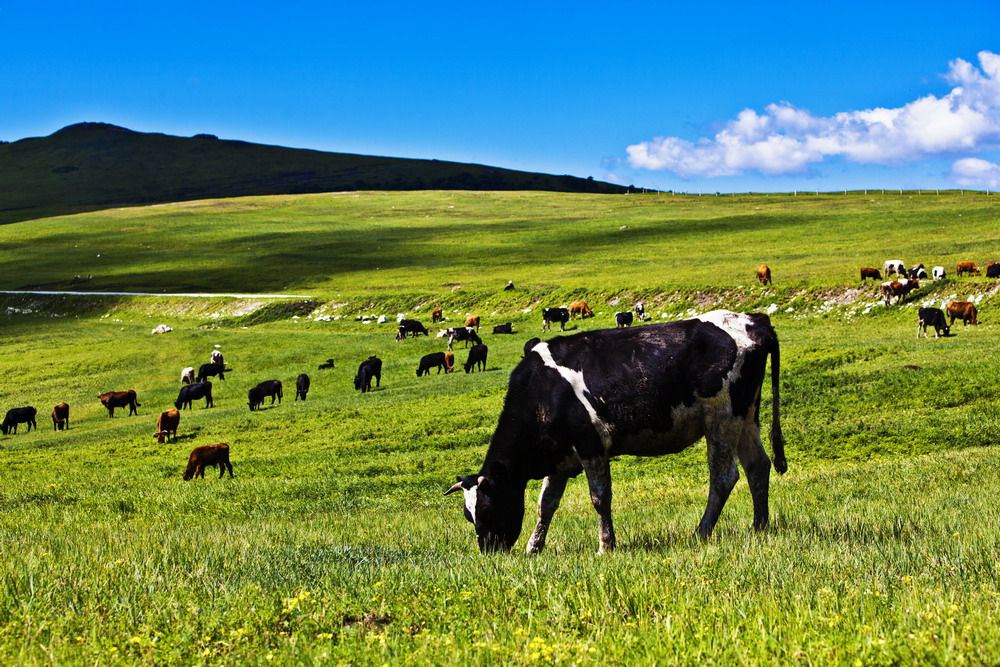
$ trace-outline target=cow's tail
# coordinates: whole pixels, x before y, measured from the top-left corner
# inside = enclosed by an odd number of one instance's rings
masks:
[[[772,447],[774,467],[779,474],[783,474],[787,471],[788,467],[784,449],[785,442],[782,434],[780,422],[780,384],[779,380],[780,370],[780,352],[778,339],[775,333],[771,350],[772,417],[770,436]]]

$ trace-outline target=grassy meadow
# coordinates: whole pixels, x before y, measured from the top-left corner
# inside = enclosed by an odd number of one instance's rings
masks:
[[[0,438],[0,661],[25,664],[697,664],[994,664],[1000,660],[1000,385],[996,380],[998,283],[984,278],[950,279],[924,287],[901,306],[883,307],[856,271],[892,258],[952,268],[957,260],[1000,260],[997,199],[970,193],[884,195],[607,196],[534,193],[372,192],[208,201],[98,212],[0,226],[0,288],[285,293],[309,296],[288,300],[0,295],[0,411],[25,404],[39,408],[39,430]],[[529,485],[524,533],[513,554],[482,557],[456,496],[441,496],[457,475],[478,471],[524,340],[541,333],[539,309],[586,298],[598,316],[571,324],[575,331],[611,326],[613,312],[642,299],[657,322],[723,307],[769,311],[782,343],[782,414],[790,472],[771,478],[772,526],[765,534],[750,532],[751,504],[745,482],[738,483],[709,542],[691,537],[708,495],[704,443],[669,458],[616,460],[612,465],[619,550],[597,557],[597,522],[582,477],[571,482],[541,556],[523,554],[539,483]],[[419,356],[445,348],[441,338],[395,340],[392,322],[400,311],[427,323],[433,306],[442,306],[453,324],[470,312],[483,316],[489,371],[415,377]],[[203,363],[217,344],[233,372],[213,383],[216,407],[184,410],[177,443],[155,444],[155,418],[176,399],[181,367]],[[954,327],[952,337],[916,339],[916,305],[972,296],[980,300],[980,327]],[[236,478],[181,481],[187,454],[194,446],[229,442]],[[139,393],[139,415],[109,419],[96,394],[131,387]],[[267,378],[284,382],[285,400],[253,414],[246,408],[246,389]],[[357,364],[372,353],[384,360],[382,388],[362,396],[352,388]],[[54,434],[48,412],[61,400],[71,404],[71,430]],[[294,402],[294,378],[304,371],[313,379],[307,402]],[[770,264],[776,285],[760,288],[751,278],[758,262]],[[518,334],[493,337],[492,325],[509,321]],[[391,324],[367,324],[356,317],[383,314]],[[175,328],[165,336],[149,334],[161,322]],[[336,369],[315,368],[332,356]],[[765,386],[765,429],[771,392]]]

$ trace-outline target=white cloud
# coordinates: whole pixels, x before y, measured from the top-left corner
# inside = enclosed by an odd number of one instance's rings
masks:
[[[965,158],[956,161],[952,166],[951,177],[954,182],[964,187],[1000,189],[1000,165],[978,158]]]
[[[1000,55],[985,51],[978,53],[979,68],[961,59],[951,61],[945,79],[955,87],[944,97],[929,95],[897,108],[880,108],[841,112],[829,117],[818,117],[785,101],[768,105],[762,115],[751,109],[745,109],[712,138],[703,138],[693,142],[675,137],[660,137],[627,147],[628,161],[635,168],[671,171],[682,177],[739,175],[751,171],[769,175],[803,173],[813,164],[837,155],[859,164],[899,165],[926,158],[956,156],[1000,145]]]

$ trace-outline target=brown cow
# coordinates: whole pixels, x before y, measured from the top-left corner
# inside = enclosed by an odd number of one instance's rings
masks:
[[[233,476],[233,472],[229,457],[230,450],[228,444],[220,443],[212,445],[200,446],[192,450],[183,478],[186,481],[199,476],[204,479],[204,467],[216,465],[220,470],[220,480],[228,469],[231,479]]]
[[[981,275],[981,272],[974,262],[968,261],[957,262],[956,269],[956,273],[959,278],[965,273],[972,275]]]
[[[863,283],[866,279],[870,278],[878,280],[882,280],[882,276],[880,271],[876,268],[872,267],[862,267],[860,270],[860,276]]]
[[[475,328],[477,334],[480,327],[480,318],[479,314],[474,316],[468,316],[464,326],[467,327],[471,327]]]
[[[453,372],[454,368],[454,353],[448,350],[445,354],[445,361],[446,373]]]
[[[950,319],[949,325],[953,325],[955,319],[959,319],[963,321],[963,327],[970,324],[978,326],[977,311],[975,304],[969,301],[951,301],[946,304],[945,309]]]
[[[589,317],[593,317],[593,313],[586,302],[582,301],[570,303],[568,308],[569,310],[570,317],[574,319],[578,315],[582,319]]]
[[[66,403],[63,402],[56,405],[52,411],[52,418],[54,425],[54,430],[68,430],[69,426],[69,412],[70,406]]]
[[[129,407],[129,415],[137,414],[136,407],[142,407],[137,401],[137,396],[135,391],[131,389],[126,391],[114,391],[104,393],[98,396],[102,403],[109,411],[109,417],[113,417],[115,407]]]
[[[432,309],[431,313],[432,323],[436,323],[444,320],[443,312],[440,306]]]
[[[166,439],[169,439],[171,431],[176,442],[178,428],[180,419],[180,411],[177,409],[171,409],[160,414],[157,421],[157,432],[152,435],[157,438],[158,444],[164,444]]]
[[[919,288],[919,281],[910,279],[903,278],[903,279],[882,283],[881,290],[886,307],[890,305],[891,298],[895,297],[897,304],[911,291]]]
[[[771,272],[769,267],[765,264],[762,264],[757,267],[756,272],[756,276],[758,280],[762,285],[766,285],[772,283],[771,276]]]

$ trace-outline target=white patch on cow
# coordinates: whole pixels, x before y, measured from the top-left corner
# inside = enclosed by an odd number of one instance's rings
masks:
[[[736,344],[741,357],[746,349],[754,346],[754,342],[748,333],[748,329],[752,326],[753,322],[747,315],[726,310],[716,310],[704,314],[694,319],[696,319],[716,325],[732,337]]]
[[[585,383],[582,372],[561,366],[555,361],[546,342],[540,342],[531,348],[531,352],[537,353],[545,365],[557,371],[568,383],[587,412],[606,450],[610,448],[611,442],[610,430],[607,425],[597,414],[591,402],[585,395],[591,393]]]
[[[464,499],[466,508],[472,517],[473,524],[475,524],[476,518],[476,509],[478,497],[477,490],[479,485],[477,485],[467,489],[463,489]]]

